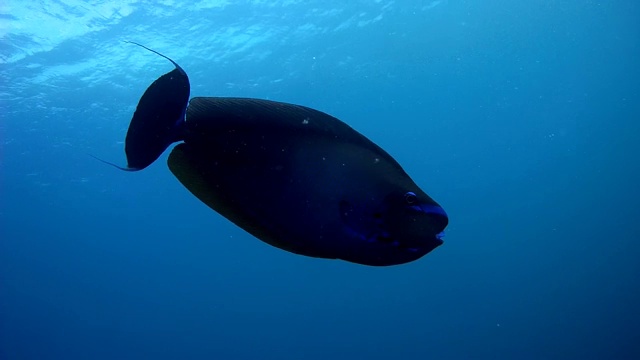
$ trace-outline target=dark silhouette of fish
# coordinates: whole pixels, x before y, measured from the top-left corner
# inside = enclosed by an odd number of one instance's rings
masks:
[[[113,166],[130,171],[141,170],[153,163],[167,147],[178,141],[167,160],[170,170],[190,192],[214,210],[262,241],[293,253],[319,258],[340,259],[355,263],[376,266],[396,265],[416,260],[442,244],[443,232],[448,223],[448,217],[442,208],[415,184],[398,163],[384,150],[338,119],[320,111],[298,105],[252,98],[198,97],[189,100],[190,86],[186,72],[171,59],[155,51],[134,43],[171,61],[176,68],[153,82],[141,97],[128,129],[125,144],[128,167]]]

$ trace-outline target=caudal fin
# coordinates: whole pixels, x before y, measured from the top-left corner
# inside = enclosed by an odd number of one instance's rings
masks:
[[[176,62],[166,56],[135,42],[128,42],[140,46],[167,59],[174,64],[175,69],[163,75],[152,83],[143,94],[137,106],[129,126],[125,142],[125,151],[128,163],[126,168],[115,166],[121,169],[134,171],[144,169],[156,160],[171,143],[182,140],[185,121],[185,115],[190,93],[190,86],[187,74]]]

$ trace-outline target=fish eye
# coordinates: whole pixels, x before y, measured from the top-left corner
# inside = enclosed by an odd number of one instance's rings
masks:
[[[418,201],[417,195],[415,193],[411,192],[408,192],[404,194],[404,198],[405,202],[409,205],[413,205],[417,203]]]

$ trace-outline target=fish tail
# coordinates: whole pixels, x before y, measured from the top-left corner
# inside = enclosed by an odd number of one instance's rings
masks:
[[[152,163],[173,143],[184,139],[185,121],[186,110],[190,93],[190,83],[187,75],[179,65],[169,58],[155,51],[136,43],[133,43],[170,60],[174,64],[175,69],[161,76],[149,86],[140,99],[129,126],[125,142],[125,151],[127,159],[127,170],[142,170]]]

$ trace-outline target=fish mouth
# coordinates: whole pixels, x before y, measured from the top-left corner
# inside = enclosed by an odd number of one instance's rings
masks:
[[[358,250],[357,254],[352,253],[342,259],[353,262],[373,266],[390,266],[403,264],[414,261],[426,255],[436,248],[443,244],[443,240],[434,235],[431,237],[424,238],[419,244],[408,244],[405,242],[388,239],[369,239],[366,244]]]
[[[366,242],[370,244],[376,244],[402,252],[418,253],[425,254],[433,250],[444,243],[442,239],[444,236],[444,230],[429,239],[424,239],[419,245],[413,244],[409,245],[404,242],[391,238],[386,233],[375,235],[366,239]]]
[[[442,235],[439,234],[434,237],[432,241],[430,241],[428,245],[421,246],[415,247],[404,247],[400,246],[399,249],[404,250],[414,253],[421,253],[425,254],[430,252],[436,248],[442,245],[444,242],[441,237],[441,236],[445,236],[441,233]]]
[[[416,260],[427,254],[436,248],[443,244],[442,233],[431,235],[427,234],[413,241],[404,241],[393,238],[388,232],[382,232],[365,235],[347,227],[347,231],[360,241],[351,244],[355,246],[338,258],[348,261],[371,266],[387,266],[403,264]]]
[[[344,228],[353,236],[360,239],[361,242],[368,244],[372,246],[389,248],[402,252],[421,253],[426,254],[444,243],[443,238],[445,235],[444,229],[433,235],[423,235],[413,240],[402,240],[397,238],[387,231],[381,231],[369,233],[368,234],[359,232],[351,227],[347,226]],[[437,214],[442,214],[442,211]]]
[[[418,205],[412,206],[413,210],[423,213],[429,216],[432,222],[433,228],[437,232],[436,237],[441,240],[444,235],[444,230],[448,224],[448,215],[440,205],[427,204]]]

